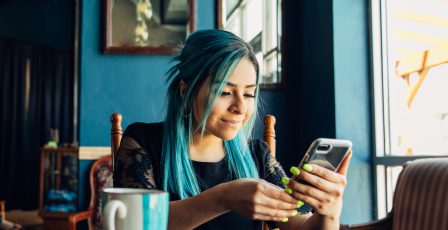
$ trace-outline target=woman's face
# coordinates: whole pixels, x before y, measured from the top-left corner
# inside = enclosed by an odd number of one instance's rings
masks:
[[[227,84],[223,88],[222,94],[217,98],[213,109],[212,109],[206,122],[206,124],[204,136],[213,135],[224,140],[230,140],[234,138],[238,132],[247,122],[253,113],[255,106],[256,74],[254,66],[248,59],[244,58],[240,62],[228,80]],[[193,108],[195,121],[195,125],[201,121],[204,112],[204,108],[210,88],[210,78],[208,78],[200,88]]]

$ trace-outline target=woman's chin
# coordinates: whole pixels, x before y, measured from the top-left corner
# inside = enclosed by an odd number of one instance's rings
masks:
[[[226,141],[228,141],[233,140],[236,136],[238,132],[224,132],[226,133],[221,133],[218,137]]]

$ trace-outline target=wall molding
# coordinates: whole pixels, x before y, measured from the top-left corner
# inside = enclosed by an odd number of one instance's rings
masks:
[[[110,146],[80,146],[79,149],[79,160],[95,160],[101,157],[106,155],[111,154],[111,150]]]

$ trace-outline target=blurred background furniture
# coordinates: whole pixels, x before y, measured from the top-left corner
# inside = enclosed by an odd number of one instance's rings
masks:
[[[407,163],[399,176],[394,194],[392,210],[385,218],[365,224],[348,226],[348,229],[357,230],[385,230],[389,229],[398,230],[435,230],[448,229],[448,158],[431,158],[429,159],[421,159],[412,161]]]
[[[5,201],[1,200],[0,201],[0,224],[5,218]]]
[[[41,148],[40,175],[39,198],[39,216],[44,219],[44,225],[45,229],[68,229],[68,219],[70,214],[77,212],[78,196],[78,148]]]

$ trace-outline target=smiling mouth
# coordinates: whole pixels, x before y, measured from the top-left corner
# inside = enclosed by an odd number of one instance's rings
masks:
[[[240,127],[242,125],[242,121],[238,121],[224,120],[222,119],[221,121],[226,125],[232,127]]]

